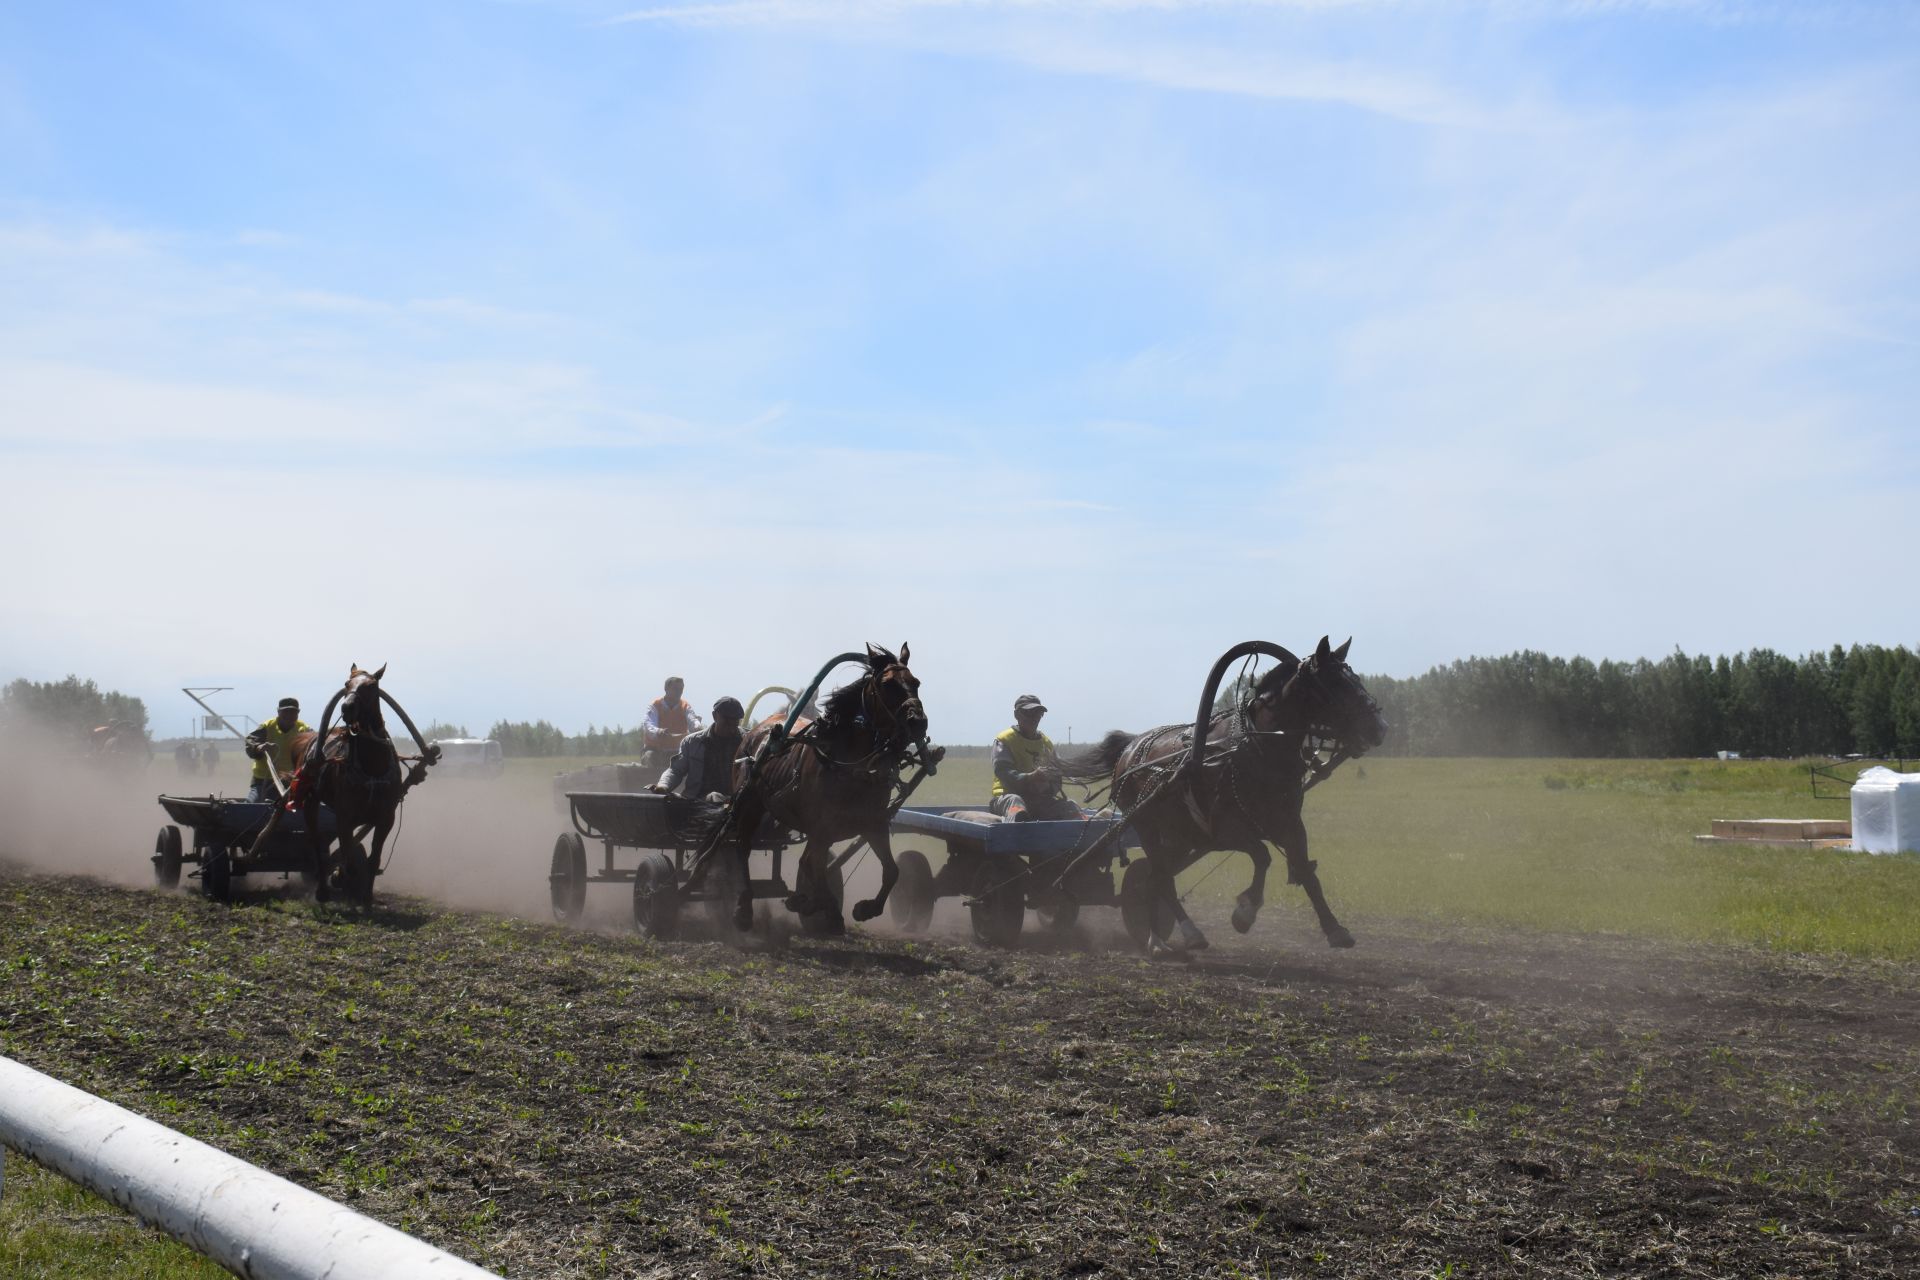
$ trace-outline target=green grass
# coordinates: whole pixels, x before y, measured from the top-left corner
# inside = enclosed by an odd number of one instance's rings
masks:
[[[4,1193],[0,1195],[0,1275],[13,1280],[200,1280],[229,1275],[226,1271],[57,1174],[12,1153],[6,1153]]]
[[[1306,817],[1323,881],[1342,912],[1754,944],[1781,949],[1900,959],[1920,958],[1920,857],[1695,844],[1714,818],[1845,818],[1847,804],[1812,799],[1805,765],[1788,762],[1378,759],[1347,766],[1307,799]],[[1246,876],[1229,868],[1213,879],[1236,893]]]

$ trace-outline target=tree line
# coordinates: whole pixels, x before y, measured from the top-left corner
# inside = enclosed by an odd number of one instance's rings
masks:
[[[502,755],[516,757],[598,756],[637,755],[645,748],[642,728],[596,727],[590,725],[584,733],[570,735],[543,719],[535,722],[495,722],[487,736],[501,745]]]
[[[1657,661],[1619,662],[1557,657],[1533,651],[1461,660],[1411,678],[1362,677],[1393,727],[1381,754],[1426,756],[1701,757],[1725,750],[1751,756],[1821,756],[1920,757],[1920,655],[1904,647],[1837,646],[1795,658],[1762,647],[1728,657],[1674,653]]]
[[[100,690],[94,681],[71,675],[58,682],[34,682],[21,677],[0,688],[0,729],[28,727],[83,742],[92,729],[117,719],[132,724],[142,735],[147,732],[148,714],[142,699],[113,690]]]

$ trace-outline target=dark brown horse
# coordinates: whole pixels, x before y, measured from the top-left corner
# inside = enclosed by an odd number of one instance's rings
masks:
[[[751,764],[776,731],[773,722],[763,722],[747,734],[735,772],[735,796],[721,840],[732,840],[711,852],[707,874],[716,886],[738,888],[734,922],[742,932],[752,927],[752,898],[747,869],[751,837],[768,813],[780,824],[807,836],[791,895],[784,904],[823,933],[844,932],[844,921],[827,872],[833,843],[860,836],[876,853],[883,874],[877,896],[853,906],[854,920],[865,921],[880,915],[898,876],[889,841],[889,808],[894,786],[911,749],[925,741],[929,723],[918,695],[919,681],[908,668],[909,647],[903,644],[898,656],[869,643],[866,669],[859,678],[829,695],[818,720],[798,719],[790,736]]]
[[[1389,726],[1345,660],[1351,640],[1333,650],[1324,636],[1314,654],[1303,662],[1277,646],[1262,646],[1280,659],[1255,682],[1242,703],[1213,716],[1207,726],[1205,759],[1190,759],[1194,725],[1167,725],[1136,735],[1112,731],[1094,749],[1062,759],[1063,776],[1081,780],[1110,779],[1112,802],[1128,819],[1141,842],[1153,880],[1152,948],[1190,951],[1205,948],[1206,938],[1187,916],[1174,889],[1174,878],[1210,850],[1243,850],[1253,862],[1253,882],[1238,897],[1231,921],[1238,932],[1250,931],[1263,904],[1271,841],[1285,852],[1289,881],[1303,887],[1331,947],[1353,947],[1355,939],[1336,919],[1320,885],[1301,814],[1305,791],[1319,766],[1315,741],[1336,740],[1341,760],[1381,743]],[[1168,939],[1177,925],[1178,941]]]
[[[291,741],[290,758],[301,762],[289,803],[299,805],[314,850],[315,897],[325,902],[336,884],[352,902],[369,906],[384,848],[406,791],[425,778],[425,767],[438,757],[438,748],[423,744],[423,756],[403,777],[399,752],[386,727],[380,703],[389,702],[418,742],[419,736],[403,709],[378,685],[386,666],[369,673],[355,664],[343,688],[329,702],[320,731],[297,734]],[[329,867],[330,839],[320,834],[318,809],[323,803],[332,810],[339,846],[335,867]],[[374,834],[371,855],[360,844],[369,829]],[[337,704],[341,724],[328,731],[327,724]]]

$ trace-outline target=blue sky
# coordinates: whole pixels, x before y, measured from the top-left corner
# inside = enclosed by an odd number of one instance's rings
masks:
[[[391,686],[433,717],[631,723],[667,669],[685,672],[697,699],[799,680],[838,649],[911,639],[939,738],[982,741],[1018,691],[1039,690],[1076,734],[1182,718],[1213,655],[1242,638],[1354,637],[1357,667],[1404,676],[1457,657],[1529,647],[1601,657],[1920,640],[1907,528],[1920,504],[1920,11],[1907,6],[1731,3],[920,3],[769,0],[677,5],[469,3],[10,7],[0,11],[0,455],[15,499],[0,510],[0,676],[85,674],[146,697],[162,729],[185,717],[179,684],[230,683],[248,711],[289,688],[318,701],[352,662],[392,662]]]

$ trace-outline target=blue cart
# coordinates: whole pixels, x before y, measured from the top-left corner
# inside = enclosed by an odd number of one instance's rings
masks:
[[[1144,858],[1130,861],[1127,850],[1139,848],[1130,831],[1108,843],[1104,852],[1073,869],[1062,893],[1053,883],[1071,860],[1120,823],[1115,817],[1090,814],[1085,820],[1011,822],[974,806],[911,806],[898,809],[891,822],[899,877],[889,903],[892,921],[909,934],[926,928],[939,897],[962,897],[967,903],[976,940],[998,948],[1017,945],[1029,906],[1045,926],[1055,929],[1071,928],[1082,906],[1118,906],[1129,933],[1146,929],[1151,918],[1151,902]],[[943,842],[947,856],[937,874],[923,851],[899,846],[916,835]]]
[[[178,886],[184,864],[194,863],[203,894],[220,902],[231,900],[234,877],[252,874],[310,875],[313,865],[312,850],[301,812],[286,812],[259,852],[249,858],[248,851],[269,820],[274,806],[270,803],[213,796],[191,797],[160,795],[157,800],[175,823],[160,827],[152,860],[157,883],[166,889]],[[350,856],[343,860],[343,876],[358,866],[367,879],[365,897],[370,897],[373,872],[363,854],[356,865]],[[318,810],[320,833],[330,838],[336,835],[332,810],[323,805]],[[184,847],[181,826],[193,832],[191,849]]]

